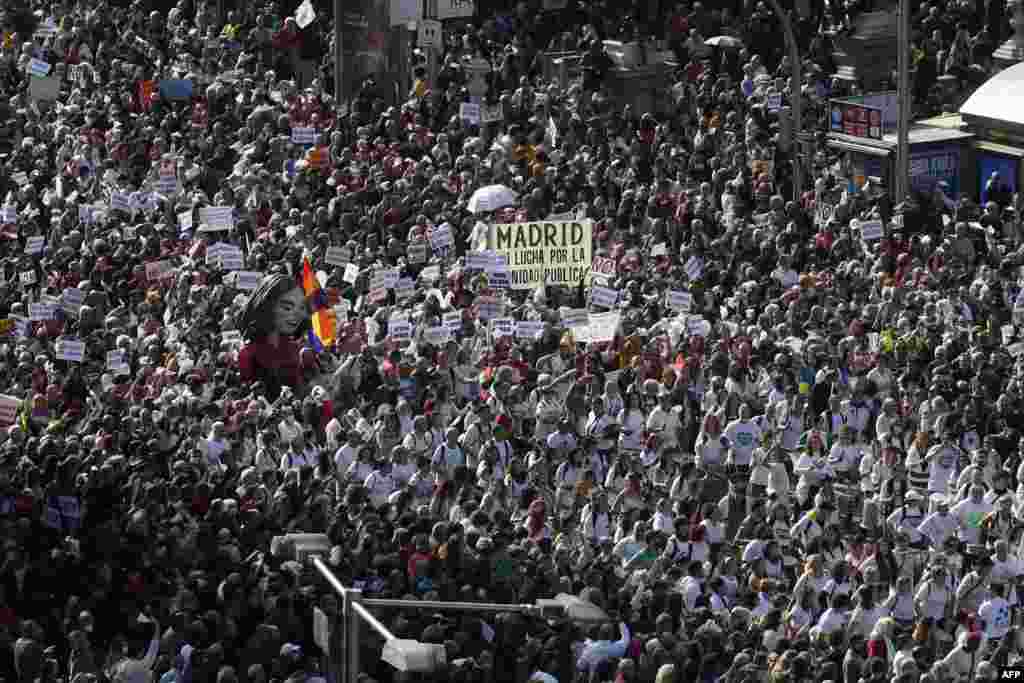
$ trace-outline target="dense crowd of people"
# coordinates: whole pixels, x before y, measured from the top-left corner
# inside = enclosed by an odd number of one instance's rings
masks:
[[[337,683],[339,596],[280,539],[292,534],[325,534],[337,579],[368,597],[529,605],[561,595],[597,615],[374,609],[396,637],[445,647],[440,670],[401,675],[380,659],[383,640],[364,628],[359,681],[957,683],[995,681],[1000,667],[1022,663],[1020,591],[1024,575],[1024,374],[1022,201],[994,178],[984,204],[935,191],[903,202],[874,181],[858,188],[820,138],[801,156],[784,113],[795,95],[807,102],[806,134],[827,129],[833,41],[870,3],[783,4],[792,12],[805,63],[789,64],[776,17],[764,4],[578,2],[549,13],[534,1],[503,8],[481,0],[476,20],[449,23],[436,75],[417,50],[407,96],[396,102],[369,78],[349,103],[333,97],[329,20],[322,9],[180,3],[167,12],[97,1],[0,6],[0,529],[0,680],[9,683]],[[966,88],[991,70],[991,53],[1011,32],[1003,1],[919,3],[915,17],[915,107],[924,113],[945,106],[935,83],[945,73]],[[514,286],[491,225],[564,223],[588,236],[581,280],[554,271],[526,288]],[[613,64],[601,39],[624,37],[662,44],[678,64],[659,112],[624,107],[604,86]],[[546,79],[539,53],[548,48],[579,50],[579,72],[565,88]],[[792,163],[805,164],[806,187],[794,187]],[[800,94],[788,88],[794,65],[804,77]]]

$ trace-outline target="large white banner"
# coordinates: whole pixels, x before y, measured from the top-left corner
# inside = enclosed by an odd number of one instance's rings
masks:
[[[491,249],[506,257],[511,277],[511,289],[533,289],[542,284],[575,286],[590,275],[592,260],[592,239],[593,225],[590,220],[578,221],[539,222],[491,225],[489,239]]]

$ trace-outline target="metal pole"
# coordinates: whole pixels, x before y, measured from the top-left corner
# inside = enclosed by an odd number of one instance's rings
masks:
[[[900,0],[898,14],[898,99],[899,103],[897,161],[896,177],[897,201],[905,201],[909,196],[909,130],[912,102],[909,74],[910,51],[909,46],[909,0]]]
[[[386,640],[393,640],[395,637],[386,626],[375,617],[364,605],[365,601],[357,601],[352,603],[353,610],[360,616]]]
[[[800,153],[800,136],[803,128],[802,123],[802,63],[797,42],[789,16],[782,8],[777,0],[769,0],[772,7],[783,28],[784,34],[789,47],[791,66],[790,96],[792,115],[793,140],[792,151],[792,172],[794,201],[799,203],[803,184],[802,178],[803,172],[799,157]]]
[[[345,93],[344,88],[343,75],[344,71],[343,66],[342,33],[344,6],[344,0],[334,0],[333,4],[334,10],[334,76],[335,98],[335,107],[340,108]]]
[[[535,612],[539,609],[536,605],[514,604],[427,601],[392,599],[371,599],[363,599],[360,606],[388,608],[464,612],[505,612],[526,613]]]
[[[361,620],[360,615],[356,608],[357,603],[362,599],[362,590],[346,589],[343,593],[343,616],[345,627],[344,657],[345,667],[340,681],[344,683],[353,683],[357,678],[360,672],[360,642]]]

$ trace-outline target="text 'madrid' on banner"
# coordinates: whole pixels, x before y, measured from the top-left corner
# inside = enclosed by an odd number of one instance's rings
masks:
[[[589,276],[592,262],[592,242],[593,224],[590,220],[572,221],[535,222],[491,225],[489,239],[491,249],[506,257],[511,278],[511,288],[516,290],[533,289],[544,284],[574,286]]]

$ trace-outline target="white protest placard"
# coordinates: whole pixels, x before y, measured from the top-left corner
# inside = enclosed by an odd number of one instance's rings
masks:
[[[22,187],[28,184],[29,180],[28,173],[22,171],[12,173],[10,177],[12,182],[17,186]]]
[[[29,303],[29,321],[36,322],[53,320],[56,308],[52,303],[43,303]]]
[[[608,312],[599,314],[591,314],[589,321],[589,341],[592,343],[609,342],[614,339],[619,327],[621,316],[620,312]]]
[[[516,322],[515,329],[515,336],[520,339],[540,339],[543,335],[545,326],[543,321],[535,320],[522,320]]]
[[[767,97],[766,109],[770,112],[776,112],[780,110],[782,106],[782,97],[781,93],[769,93]]]
[[[606,308],[613,308],[617,305],[619,298],[619,291],[614,289],[598,285],[592,285],[590,292],[590,301],[592,305],[599,306]]]
[[[864,221],[860,223],[861,236],[864,241],[873,241],[881,239],[883,234],[883,225],[881,220],[872,220],[868,221]]]
[[[193,210],[188,210],[177,214],[177,218],[181,232],[186,232],[191,230],[193,226]]]
[[[15,397],[7,395],[0,395],[0,425],[8,426],[15,423],[17,419],[17,413],[21,403],[20,400]]]
[[[24,251],[25,254],[34,255],[42,253],[45,242],[45,236],[31,236],[27,239]]]
[[[52,67],[50,64],[42,60],[35,58],[31,58],[28,65],[28,73],[35,77],[39,78],[46,77],[49,73]]]
[[[472,125],[479,125],[481,121],[481,108],[480,104],[474,103],[462,103],[460,106],[460,119],[463,121]]]
[[[16,205],[7,204],[0,208],[0,225],[11,225],[17,223],[18,210]]]
[[[61,296],[62,307],[69,312],[77,314],[84,302],[84,292],[77,288],[65,288]]]
[[[379,268],[374,271],[371,280],[371,288],[375,288],[394,289],[399,279],[399,274],[397,268]]]
[[[436,254],[449,247],[453,244],[453,239],[451,227],[448,223],[444,223],[433,230],[430,234],[430,240],[432,249]]]
[[[662,242],[655,245],[651,249],[650,254],[651,258],[656,258],[668,255],[667,243]]]
[[[425,267],[419,274],[419,278],[426,282],[432,282],[438,280],[440,277],[440,266],[436,264]]]
[[[405,277],[406,278],[399,278],[396,282],[394,289],[397,299],[403,300],[412,296],[415,284],[413,279]]]
[[[174,270],[174,263],[168,260],[161,260],[159,261],[150,262],[145,265],[145,270],[147,281],[154,283],[159,281],[171,274]]]
[[[686,313],[690,311],[692,304],[692,296],[690,292],[686,291],[669,290],[667,294],[667,299],[668,307],[674,311]]]
[[[325,257],[325,261],[330,265],[338,267],[344,267],[350,263],[352,254],[350,248],[346,247],[329,247],[326,252]]]
[[[95,222],[98,212],[97,207],[86,204],[82,204],[78,206],[78,217],[80,221],[87,224],[91,224]]]
[[[130,195],[124,192],[112,192],[111,198],[110,209],[122,211],[126,213],[132,213],[132,203]]]
[[[511,318],[495,318],[490,321],[492,335],[495,339],[508,336],[509,337],[513,336],[515,331],[514,320]]]
[[[36,273],[33,269],[28,271],[24,271],[20,273],[19,278],[22,285],[31,285],[37,283]]]
[[[232,343],[236,343],[241,344],[243,340],[242,336],[240,331],[236,329],[232,330],[226,330],[222,332],[222,342]]]
[[[412,324],[404,320],[397,320],[393,319],[388,322],[388,335],[395,343],[405,343],[411,341],[412,335]]]
[[[296,127],[292,129],[291,141],[296,145],[311,146],[316,144],[318,136],[316,128],[310,127]]]
[[[296,23],[300,29],[304,29],[316,19],[317,14],[311,0],[304,0],[296,10],[294,16]]]
[[[488,274],[488,284],[491,289],[498,290],[506,290],[510,288],[510,274],[506,268],[503,270],[497,270],[493,271]]]
[[[158,192],[164,195],[170,195],[175,193],[178,189],[177,166],[177,159],[173,157],[160,159],[158,166],[158,178],[156,184],[156,188]]]
[[[240,247],[230,246],[229,248],[222,251],[219,257],[221,267],[226,271],[240,271],[245,267],[244,256]]]
[[[352,263],[345,264],[345,270],[343,276],[343,281],[353,285],[356,282],[359,276],[359,267]]]
[[[478,251],[467,253],[465,257],[465,267],[469,270],[477,270],[488,271],[494,267],[495,259],[495,253],[491,251]]]
[[[432,49],[439,50],[443,48],[443,30],[442,23],[435,19],[423,19],[418,22],[417,33],[417,41],[420,48],[427,49]]]
[[[703,259],[696,256],[691,256],[687,261],[684,267],[687,277],[691,281],[699,280],[703,273],[704,265]]]
[[[589,327],[590,312],[585,309],[561,309],[561,320],[564,327],[574,330]]]
[[[1007,324],[1000,327],[1001,338],[1004,346],[1010,344],[1016,334],[1016,329],[1014,325],[1011,324]]]
[[[423,341],[432,345],[439,346],[447,343],[450,337],[450,331],[444,326],[434,326],[424,330],[423,335]]]
[[[493,256],[491,262],[485,266],[485,270],[488,275],[495,273],[508,272],[508,267],[507,258],[503,255],[490,252]]]
[[[56,343],[56,357],[62,360],[79,363],[83,362],[85,351],[85,342],[75,339],[58,339]]]
[[[234,223],[233,211],[233,207],[229,206],[209,206],[200,208],[200,223],[207,225],[210,229],[227,230],[233,227]]]
[[[107,361],[107,368],[116,375],[123,374],[130,374],[130,369],[125,357],[125,352],[122,350],[114,350],[108,352],[106,357]]]
[[[490,225],[489,242],[496,252],[506,257],[512,277],[511,288],[515,290],[526,289],[533,290],[543,284],[574,286],[589,276],[592,262],[593,221],[536,222]]]
[[[444,327],[453,336],[461,330],[463,325],[462,312],[460,311],[453,311],[444,314],[442,317],[442,322]]]
[[[367,295],[366,300],[370,303],[379,304],[385,301],[388,296],[388,290],[385,288],[371,288]]]
[[[711,330],[711,326],[708,321],[699,316],[694,316],[687,319],[687,331],[688,335],[693,336],[707,337]]]
[[[238,270],[235,274],[235,285],[237,289],[244,291],[251,291],[257,288],[262,280],[263,276],[262,272]]]
[[[478,317],[482,320],[490,320],[501,316],[504,311],[504,305],[502,301],[496,297],[490,296],[482,296],[477,299]]]
[[[132,226],[126,225],[123,229],[122,233],[124,241],[135,241],[137,233],[136,230],[136,226]]]
[[[482,124],[498,123],[503,121],[504,117],[502,105],[500,103],[495,105],[481,104],[480,107],[480,120]]]
[[[607,257],[594,255],[591,268],[592,274],[598,274],[607,277],[615,277],[617,270],[617,265],[615,260]]]

